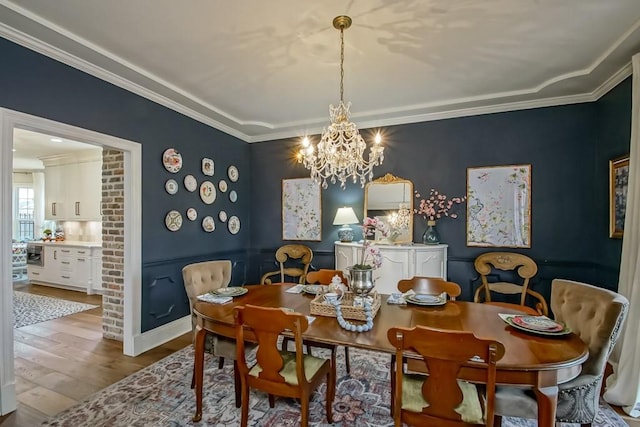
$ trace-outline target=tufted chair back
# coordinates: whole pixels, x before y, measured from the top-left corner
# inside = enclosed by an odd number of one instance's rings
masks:
[[[551,287],[551,308],[557,320],[563,322],[588,345],[589,353],[588,359],[583,363],[581,373],[575,378],[559,385],[558,399],[556,413],[556,421],[591,426],[597,413],[601,385],[607,360],[616,342],[627,314],[629,302],[624,296],[608,290],[583,283],[562,279],[553,279]],[[496,415],[534,419],[537,417],[537,403],[532,391],[511,387],[499,387],[496,396]]]
[[[625,297],[617,293],[590,285],[563,279],[553,279],[551,293],[551,307],[556,320],[566,323],[589,347],[589,357],[582,367],[581,376],[585,374],[599,376],[603,374],[605,365],[617,339],[628,308],[628,302]]]
[[[182,271],[183,275],[185,289],[189,300],[192,317],[192,330],[195,330],[196,319],[193,315],[193,307],[197,300],[197,296],[213,291],[222,287],[227,287],[231,279],[232,265],[230,260],[219,260],[215,261],[209,261],[190,264],[185,266]]]

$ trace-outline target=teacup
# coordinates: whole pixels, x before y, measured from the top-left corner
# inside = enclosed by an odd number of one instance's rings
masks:
[[[341,297],[338,293],[332,292],[328,292],[323,295],[323,296],[326,302],[330,304],[335,304],[339,302],[341,298],[339,297]]]

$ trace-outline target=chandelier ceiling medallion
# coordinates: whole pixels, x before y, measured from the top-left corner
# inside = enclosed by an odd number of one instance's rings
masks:
[[[355,184],[359,179],[362,187],[373,178],[373,167],[381,164],[384,159],[380,133],[376,134],[375,141],[370,148],[368,161],[364,159],[364,152],[366,148],[366,143],[359,133],[356,124],[350,121],[350,102],[345,105],[343,97],[344,91],[344,30],[351,26],[353,20],[348,16],[339,16],[333,19],[333,26],[340,31],[341,46],[340,67],[340,103],[336,108],[331,104],[329,108],[331,124],[323,130],[320,142],[314,147],[306,135],[303,140],[301,148],[297,157],[299,163],[303,163],[306,168],[310,170],[311,178],[322,185],[325,190],[328,186],[327,180],[334,184],[339,180],[341,188],[345,190],[345,183],[350,177]]]

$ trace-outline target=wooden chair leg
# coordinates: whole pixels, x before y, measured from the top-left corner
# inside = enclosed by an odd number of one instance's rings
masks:
[[[195,362],[193,365],[192,373],[191,384],[190,388],[193,389],[194,389],[195,385]]]
[[[349,349],[346,345],[344,348],[345,354],[345,360],[346,370],[347,374],[350,374],[350,364],[349,353]]]
[[[269,394],[268,396],[269,402],[269,406],[270,408],[274,408],[275,404],[274,394]]]
[[[309,395],[302,394],[304,395],[301,398],[301,427],[308,427],[309,409]]]
[[[241,427],[247,427],[248,423],[249,401],[249,387],[246,381],[242,381],[241,390],[241,397],[242,395],[241,402],[242,400],[241,407]]]
[[[218,369],[222,369],[224,365],[224,357],[219,357],[218,368]]]
[[[391,379],[390,377],[391,390],[390,413],[391,417],[395,416],[394,415],[395,392],[395,378],[396,374],[395,369],[395,362],[396,358],[394,353],[391,357],[390,369],[390,373]]]
[[[234,361],[234,382],[235,396],[235,400],[236,408],[240,408],[241,406],[241,384],[239,371],[237,361]]]
[[[494,415],[494,427],[501,427],[502,425],[502,416],[498,415]]]

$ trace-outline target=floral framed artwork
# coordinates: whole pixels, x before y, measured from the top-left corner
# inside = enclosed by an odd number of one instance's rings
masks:
[[[531,165],[517,165],[471,168],[467,168],[467,246],[494,247],[531,248]]]
[[[321,190],[320,185],[310,178],[299,178],[295,179],[282,179],[282,236],[283,240],[294,240],[321,241]]]
[[[629,172],[629,154],[609,161],[610,183],[609,197],[610,213],[610,238],[622,238],[623,236],[626,207]]]

